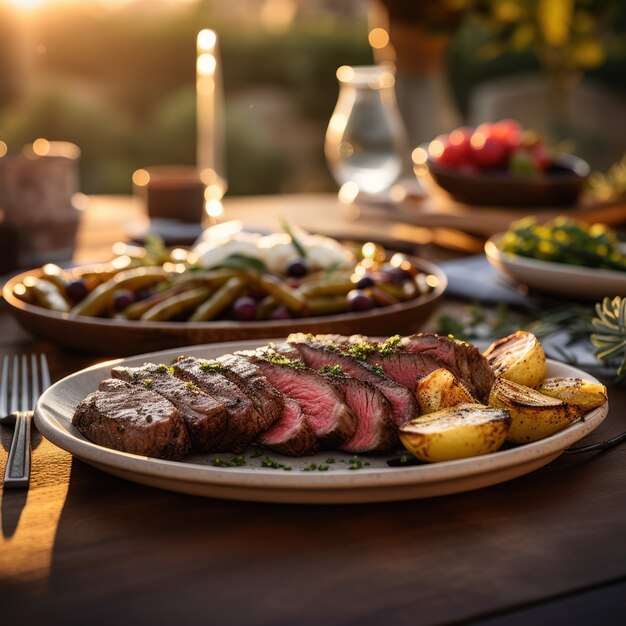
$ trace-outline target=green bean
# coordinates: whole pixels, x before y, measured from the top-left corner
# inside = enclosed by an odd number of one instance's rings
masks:
[[[307,313],[314,315],[321,315],[346,312],[349,308],[349,305],[345,296],[334,296],[332,297],[312,298],[307,301],[308,307]]]
[[[258,285],[266,292],[274,297],[279,303],[284,305],[290,311],[299,313],[305,311],[307,307],[307,300],[302,294],[288,286],[278,278],[267,274],[257,277]]]
[[[70,306],[56,284],[47,280],[39,279],[25,287],[39,305],[48,309],[60,312],[70,312]]]
[[[75,305],[71,310],[71,314],[95,316],[102,313],[110,303],[116,290],[123,288],[137,290],[168,279],[171,275],[160,267],[138,267],[118,273],[114,277],[98,286],[83,300]]]
[[[276,308],[278,304],[274,297],[270,295],[267,295],[258,303],[257,308],[257,312],[256,319],[263,320],[268,319],[272,310]]]
[[[212,291],[210,287],[197,287],[168,297],[153,306],[143,313],[140,318],[143,321],[165,321],[193,309],[203,302],[211,295]]]
[[[336,281],[324,279],[301,286],[299,290],[301,294],[308,298],[312,297],[341,295],[345,295],[351,290],[355,288],[355,283],[348,279]]]
[[[244,279],[238,275],[230,278],[227,282],[214,292],[211,297],[200,305],[190,317],[188,321],[206,321],[214,319],[215,317],[235,300],[245,285]]]
[[[131,304],[122,311],[123,317],[130,320],[138,320],[147,311],[154,306],[171,297],[189,290],[197,286],[192,284],[175,285],[169,288],[154,294],[142,300],[137,301]]]

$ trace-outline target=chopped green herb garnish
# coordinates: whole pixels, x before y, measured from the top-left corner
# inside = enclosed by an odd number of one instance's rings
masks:
[[[324,462],[327,464],[333,464],[335,463],[335,459],[333,458],[329,458]]]
[[[282,463],[270,457],[266,456],[261,459],[261,466],[266,467],[273,469],[281,469],[287,471],[291,471],[292,467],[291,465]]]
[[[154,385],[154,381],[151,379],[146,378],[142,381],[145,387],[150,390],[153,389]]]
[[[218,467],[238,467],[246,465],[246,461],[245,456],[241,455],[231,457],[230,459],[223,459],[218,456],[211,459],[211,465]]]
[[[200,364],[201,369],[206,372],[210,372],[221,373],[226,370],[225,366],[217,362],[213,361],[202,361]]]
[[[336,364],[334,365],[325,365],[320,368],[320,373],[325,374],[329,374],[335,376],[340,376],[344,374],[342,369],[340,365]]]
[[[364,341],[360,341],[350,344],[347,353],[352,357],[358,360],[366,360],[369,355],[376,351],[376,347],[375,346]]]
[[[174,372],[174,368],[170,366],[164,364],[160,364],[157,368],[157,372],[160,373],[168,373],[173,374]]]
[[[380,376],[384,376],[385,374],[384,370],[382,366],[378,364],[374,365],[373,364],[372,368],[375,373]]]
[[[275,365],[282,365],[291,367],[295,369],[304,369],[305,365],[300,361],[288,358],[288,357],[278,352],[268,350],[264,350],[258,353],[263,359]]]
[[[307,259],[307,252],[306,250],[299,240],[294,234],[286,220],[281,221],[281,225],[284,231],[290,238],[294,248],[297,252],[303,259]]]
[[[190,381],[186,381],[185,384],[186,389],[190,391],[198,392],[201,390],[200,389],[197,385]]]
[[[319,464],[317,469],[319,470],[317,471],[328,471],[329,467],[329,465],[325,464]]]
[[[379,354],[384,356],[389,354],[394,351],[394,349],[398,347],[402,339],[400,335],[395,335],[390,337],[383,343],[379,346],[378,350]]]

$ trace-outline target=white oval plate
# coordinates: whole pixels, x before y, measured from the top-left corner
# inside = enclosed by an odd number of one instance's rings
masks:
[[[500,233],[491,237],[485,244],[485,252],[489,263],[506,276],[514,281],[546,293],[571,297],[580,300],[599,300],[606,296],[626,295],[626,272],[590,268],[559,263],[548,262],[502,252],[498,246],[504,234]]]
[[[371,463],[358,470],[349,470],[350,454],[332,451],[298,459],[267,453],[271,458],[292,466],[291,471],[261,467],[261,457],[253,458],[249,452],[244,467],[220,468],[210,464],[215,454],[193,455],[180,462],[168,461],[125,453],[97,445],[85,439],[71,424],[72,416],[78,403],[108,375],[112,366],[119,364],[134,366],[146,362],[169,363],[182,353],[209,359],[232,351],[264,345],[267,341],[248,341],[196,346],[158,352],[102,363],[80,371],[57,382],[40,397],[35,414],[36,427],[50,441],[89,464],[111,474],[154,487],[203,496],[252,501],[298,503],[349,503],[403,500],[442,495],[471,490],[505,481],[530,472],[552,461],[568,447],[588,434],[605,419],[608,409],[608,402],[562,431],[543,440],[479,457],[435,464],[404,467],[389,467],[385,461],[391,456],[359,457],[361,461]],[[548,376],[576,376],[595,381],[593,377],[573,367],[548,360]],[[301,470],[311,463],[322,463],[329,458],[335,459],[326,472]],[[221,458],[231,458],[230,454],[221,454]]]

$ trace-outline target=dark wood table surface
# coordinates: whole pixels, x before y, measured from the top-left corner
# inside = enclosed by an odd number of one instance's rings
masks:
[[[199,498],[141,486],[98,471],[34,433],[31,489],[1,492],[0,617],[1,624],[195,624],[293,626],[349,624],[589,624],[623,624],[626,605],[626,444],[601,453],[561,457],[538,471],[496,486],[445,497],[381,504],[319,506],[263,504]],[[129,203],[97,198],[83,216],[76,259],[103,259],[128,222]],[[18,327],[4,306],[0,311],[0,356],[43,350],[49,357],[53,381],[102,359],[99,355],[74,352],[32,337]],[[602,440],[626,429],[626,391],[604,379],[609,386],[609,418],[585,441]],[[259,215],[253,199],[226,203],[233,216]],[[4,468],[13,430],[1,426],[0,471]],[[269,218],[272,206],[264,202],[263,217]],[[447,301],[449,312],[461,305]]]

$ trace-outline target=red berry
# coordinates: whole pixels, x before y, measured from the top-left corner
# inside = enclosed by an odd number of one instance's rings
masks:
[[[490,135],[486,135],[477,129],[472,136],[471,143],[475,162],[485,168],[493,169],[503,165],[508,157],[509,147],[503,139]]]
[[[470,143],[471,137],[473,133],[472,129],[465,127],[459,127],[451,132],[449,135],[449,141],[450,145],[456,147],[461,154],[462,162],[466,162],[472,159],[472,151]]]
[[[462,150],[457,146],[450,143],[449,138],[445,135],[440,135],[429,144],[429,154],[439,164],[448,167],[454,167],[461,163],[463,156]]]
[[[531,156],[537,167],[541,171],[545,171],[550,167],[551,163],[551,157],[549,152],[543,143],[538,143],[530,148],[530,152]]]

